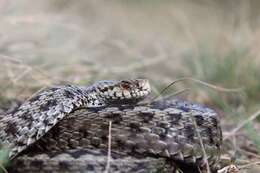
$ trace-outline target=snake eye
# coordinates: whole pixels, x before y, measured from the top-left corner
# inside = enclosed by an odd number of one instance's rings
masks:
[[[130,88],[131,87],[127,84],[121,84],[121,88],[126,89],[126,90]]]
[[[130,88],[130,84],[132,84],[128,81],[122,81],[120,85],[121,87],[121,88],[125,89],[129,89]]]

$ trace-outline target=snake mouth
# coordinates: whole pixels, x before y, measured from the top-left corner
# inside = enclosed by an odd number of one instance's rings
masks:
[[[147,97],[145,96],[148,96],[150,92],[150,90],[144,90],[140,91],[131,91],[133,92],[126,91],[118,92],[114,95],[113,96],[109,96],[107,100],[107,105],[128,105],[135,104],[141,101]]]
[[[108,106],[112,106],[127,105],[134,105],[143,100],[143,98],[132,98],[130,99],[125,99],[119,100],[121,99],[113,100],[109,101],[107,104]]]
[[[151,88],[148,80],[146,79],[134,79],[136,80],[121,81],[119,87],[120,85],[119,91],[114,93],[115,98],[117,98],[121,100],[138,99],[136,100],[141,99],[146,96],[150,94],[151,90]]]

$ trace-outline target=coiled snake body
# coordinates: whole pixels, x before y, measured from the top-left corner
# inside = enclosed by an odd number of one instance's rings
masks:
[[[143,106],[135,104],[150,93],[150,86],[147,80],[141,79],[134,80],[111,81],[104,81],[96,83],[89,87],[80,87],[69,85],[58,87],[53,87],[39,91],[12,113],[3,116],[0,122],[1,131],[0,136],[3,145],[7,145],[11,150],[9,157],[14,160],[15,168],[15,172],[33,172],[46,170],[46,172],[59,172],[57,167],[62,167],[62,172],[100,172],[104,171],[105,167],[106,154],[104,152],[108,144],[108,122],[112,120],[112,141],[111,145],[112,155],[110,172],[140,172],[145,171],[149,172],[160,169],[169,171],[171,169],[167,162],[164,158],[180,161],[186,164],[203,165],[203,150],[205,148],[208,162],[212,167],[219,159],[221,140],[221,130],[216,113],[210,109],[197,105],[186,102],[175,100],[162,100]],[[76,110],[80,108],[87,108],[87,110]],[[23,156],[17,157],[20,153],[24,153]],[[203,143],[203,148],[201,145],[201,140]]]

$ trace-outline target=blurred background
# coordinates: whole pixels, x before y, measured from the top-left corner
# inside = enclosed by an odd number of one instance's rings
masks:
[[[232,140],[225,140],[228,155],[236,157],[236,164],[243,164],[254,163],[260,160],[260,134],[260,118],[253,114],[259,110],[260,88],[260,1],[256,0],[120,0],[79,0],[75,1],[65,0],[39,0],[35,1],[23,0],[0,0],[0,102],[3,111],[12,104],[13,100],[24,100],[37,90],[48,85],[69,83],[85,85],[98,80],[144,77],[150,79],[155,94],[170,83],[181,77],[190,77],[228,88],[244,88],[243,92],[235,93],[224,93],[215,91],[204,86],[189,82],[178,83],[167,92],[168,95],[186,88],[191,88],[190,91],[178,96],[190,101],[208,105],[220,113],[224,130],[224,136],[228,136],[230,131],[242,125],[242,128],[232,135]],[[255,166],[243,172],[259,172],[259,167]],[[252,119],[246,123],[250,115]]]

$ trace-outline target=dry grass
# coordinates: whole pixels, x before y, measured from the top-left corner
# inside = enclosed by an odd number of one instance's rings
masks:
[[[206,88],[188,83],[180,83],[173,89],[168,90],[167,95],[186,88],[190,88],[189,92],[182,98],[208,105],[220,112],[223,125],[224,132],[230,131],[239,127],[233,135],[237,142],[229,145],[227,140],[227,151],[231,153],[235,151],[239,153],[237,160],[247,160],[258,163],[259,159],[260,142],[258,132],[260,127],[257,115],[252,118],[248,114],[258,111],[260,95],[259,69],[260,55],[259,4],[258,0],[246,1],[238,0],[224,1],[203,0],[193,1],[150,1],[146,0],[136,1],[118,0],[106,1],[102,0],[98,1],[91,0],[78,2],[63,0],[45,1],[41,0],[32,5],[29,0],[17,1],[0,0],[0,61],[0,104],[6,104],[8,100],[18,99],[24,100],[37,90],[43,87],[54,84],[73,83],[84,85],[96,80],[105,79],[145,77],[150,79],[156,93],[179,77],[190,77],[228,88],[244,88],[244,92],[240,94],[224,94],[219,92],[211,91]],[[259,172],[259,167],[254,167],[243,172]],[[249,121],[252,126],[243,126]],[[244,154],[242,150],[250,153]],[[259,148],[255,151],[251,148]],[[241,143],[243,140],[246,144]]]

